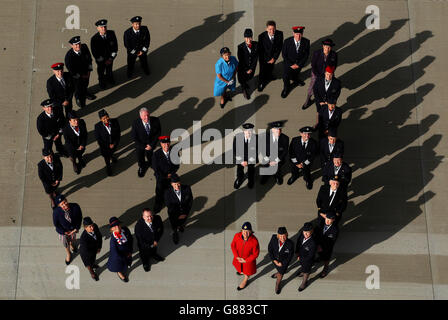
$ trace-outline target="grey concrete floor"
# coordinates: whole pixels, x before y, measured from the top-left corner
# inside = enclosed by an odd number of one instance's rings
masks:
[[[160,1],[111,1],[3,0],[0,16],[0,72],[0,132],[2,151],[0,155],[0,274],[0,299],[106,299],[110,298],[147,299],[448,299],[448,221],[445,217],[448,169],[445,159],[448,144],[444,135],[447,131],[448,78],[447,74],[445,18],[448,14],[448,1],[413,0],[405,1],[361,1],[349,0],[279,1],[170,0]],[[141,106],[147,106],[153,115],[160,117],[165,135],[180,127],[192,133],[194,120],[202,122],[202,128],[233,129],[250,120],[262,129],[272,120],[287,120],[284,132],[292,138],[298,134],[298,128],[315,122],[315,108],[301,110],[309,80],[309,64],[304,70],[307,86],[297,88],[285,99],[280,99],[282,58],[274,69],[278,78],[261,93],[255,91],[250,101],[238,95],[222,110],[213,95],[214,66],[222,46],[228,46],[235,53],[245,28],[250,27],[259,35],[268,19],[277,20],[277,27],[290,37],[292,25],[306,25],[305,36],[311,40],[313,51],[328,36],[335,41],[340,60],[336,75],[345,86],[338,102],[345,112],[340,134],[346,145],[346,160],[353,167],[353,179],[349,192],[349,203],[332,263],[332,271],[326,279],[315,278],[322,266],[313,271],[311,286],[298,294],[297,262],[285,276],[285,285],[280,296],[274,294],[274,281],[270,278],[273,268],[267,256],[267,243],[279,225],[286,225],[293,240],[304,222],[314,219],[316,212],[315,200],[320,184],[320,170],[314,170],[315,182],[313,190],[307,191],[301,178],[292,185],[274,185],[273,181],[250,190],[244,185],[237,192],[233,188],[235,170],[233,166],[182,164],[180,172],[183,181],[191,185],[195,199],[188,225],[179,245],[172,244],[166,210],[160,212],[167,228],[159,249],[166,262],[154,264],[149,274],[144,272],[136,251],[129,283],[125,284],[105,268],[109,246],[107,223],[110,216],[117,216],[132,229],[143,207],[154,204],[155,180],[150,170],[143,179],[137,178],[136,158],[130,136],[130,127]],[[98,256],[102,267],[99,282],[92,282],[78,255],[72,264],[80,269],[80,289],[68,290],[64,251],[54,230],[49,202],[37,175],[42,142],[35,125],[41,101],[47,97],[45,83],[51,73],[50,64],[63,60],[71,37],[77,35],[88,44],[95,31],[94,21],[106,17],[119,40],[119,52],[114,64],[117,85],[100,92],[94,70],[89,86],[98,97],[80,112],[88,127],[87,166],[80,175],[74,174],[68,159],[62,159],[65,169],[61,189],[103,228],[105,239],[103,250]],[[257,272],[248,288],[237,293],[238,280],[232,265],[231,240],[244,221],[252,221],[261,247]],[[126,79],[126,56],[121,36],[129,24],[129,17],[139,14],[152,33],[149,60],[152,74],[145,77],[136,65],[136,77]],[[107,177],[93,134],[93,126],[98,120],[97,111],[103,108],[119,119],[122,129],[122,142],[118,153],[120,157],[113,177]],[[80,30],[65,30],[68,5],[77,5],[80,10]],[[380,8],[380,29],[367,29],[365,10],[370,3]],[[380,289],[366,289],[366,268],[373,265],[380,269]],[[285,169],[285,181],[290,175]]]

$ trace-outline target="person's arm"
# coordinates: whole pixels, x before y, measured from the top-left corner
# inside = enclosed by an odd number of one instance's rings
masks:
[[[148,52],[150,44],[150,34],[149,30],[146,26],[142,29],[144,29],[144,31],[142,30],[144,33],[143,44],[142,51],[146,53]]]
[[[109,32],[111,40],[110,42],[112,43],[111,46],[111,54],[109,58],[113,60],[114,59],[116,58],[118,50],[118,43],[115,32],[111,30]]]
[[[82,118],[79,122],[80,132],[80,145],[84,147],[85,149],[87,142],[87,138],[88,132],[87,130],[85,121]]]
[[[137,131],[138,122],[137,121],[141,121],[139,120],[135,121],[134,122],[132,126],[131,132],[131,136],[133,140],[139,149],[145,149],[146,145],[141,141],[139,135]]]
[[[89,66],[88,67],[89,72],[92,71],[93,71],[92,62],[92,56],[88,47],[86,44],[83,44],[83,50],[86,55],[88,59]]]
[[[95,59],[97,63],[102,62],[104,61],[104,57],[100,56],[100,53],[95,42],[96,34],[95,35],[91,37],[90,45],[92,52],[92,54]]]
[[[256,260],[256,259],[259,255],[260,250],[258,240],[255,240],[253,244],[254,244],[254,246],[250,253],[249,257],[245,258],[246,263],[252,262],[252,261]]]
[[[294,147],[293,144],[295,143],[295,139],[293,138],[289,146],[289,151],[290,161],[294,164],[292,165],[297,165],[298,163],[297,157],[294,151]]]
[[[156,230],[155,229],[154,238],[157,243],[161,238],[164,232],[164,226],[161,217],[158,215],[157,214],[154,218],[155,221],[157,221],[157,226],[158,226]]]
[[[309,57],[310,45],[309,40],[307,39],[303,39],[304,41],[304,49],[302,52],[302,54],[299,61],[298,62],[298,66],[302,68],[304,67]]]
[[[276,260],[274,254],[275,249],[274,247],[274,243],[275,239],[276,238],[272,237],[268,245],[268,250],[269,256],[271,260],[272,261]]]
[[[258,52],[258,43],[254,41],[252,43],[251,54],[250,52],[251,56],[253,54],[253,59],[251,59],[251,63],[249,67],[252,71],[253,72],[255,71],[258,59],[257,60]],[[242,60],[240,59],[239,59],[240,61]],[[254,54],[252,53],[254,52]]]
[[[233,253],[234,258],[235,258],[239,257],[237,249],[237,240],[236,240],[239,235],[237,232],[234,237],[231,243],[231,249]]]
[[[280,54],[282,50],[283,46],[283,32],[277,32],[279,33],[275,35],[274,42],[273,58],[277,61]]]
[[[108,143],[105,142],[102,138],[102,136],[100,132],[102,123],[98,123],[95,125],[94,134],[95,138],[97,142],[100,147],[100,148],[105,149],[105,148],[108,149]]]

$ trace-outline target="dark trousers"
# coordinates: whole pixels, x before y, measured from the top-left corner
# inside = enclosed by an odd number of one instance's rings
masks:
[[[169,220],[173,231],[176,232],[178,227],[183,226],[186,220],[186,218],[184,219],[178,219],[179,216],[186,213],[181,213],[178,215],[169,215]]]
[[[300,171],[301,170],[303,174],[304,181],[307,182],[312,183],[311,170],[311,164],[309,165],[304,165],[302,169],[299,169],[296,165],[292,163],[291,166],[291,173],[293,178],[296,179],[299,177]]]
[[[89,83],[89,78],[85,78],[81,77],[77,79],[73,79],[75,91],[74,92],[75,98],[80,101],[80,106],[85,107],[86,100],[87,90]]]
[[[109,167],[111,163],[111,160],[113,156],[115,151],[116,151],[118,146],[116,144],[113,149],[101,149],[101,154],[103,157],[105,161],[106,165],[106,167]]]
[[[74,159],[76,161],[77,158],[79,160],[77,161],[82,161],[82,156],[85,151],[85,148],[81,149],[83,150],[78,150],[71,146],[66,144],[65,147],[66,150],[69,157]]]
[[[113,70],[112,72],[113,65],[113,61],[112,63],[108,65],[103,61],[104,62],[101,62],[97,63],[97,67],[98,77],[99,82],[103,82],[106,80],[113,81]]]
[[[263,61],[260,61],[259,84],[260,83],[266,84],[272,79],[273,75],[273,72],[275,64],[276,63],[270,64],[269,64]]]
[[[301,81],[300,80],[300,76],[301,68],[295,69],[295,70],[291,68],[285,64],[285,67],[283,73],[283,77],[284,87],[285,89],[289,89],[290,85],[290,81],[297,82]]]
[[[48,140],[43,138],[43,144],[45,149],[52,150],[53,143],[55,144],[57,152],[58,152],[61,154],[65,154],[65,150],[62,144],[61,137],[62,133],[56,141],[52,140],[54,139],[50,139]]]
[[[254,182],[255,176],[255,164],[248,164],[248,181],[249,183]],[[239,181],[243,181],[244,179],[244,168],[242,165],[238,164],[237,165],[237,178]]]
[[[157,177],[156,182],[155,199],[155,211],[157,211],[156,209],[161,209],[161,208],[164,204],[164,193],[170,186],[170,179],[166,178],[158,178]]]
[[[282,174],[281,173],[281,169],[283,166],[285,162],[286,161],[280,161],[277,166],[277,170],[275,174],[272,174],[277,178],[281,178]],[[266,168],[269,167],[269,163],[268,163],[264,165],[261,165]],[[261,176],[265,176],[267,177],[272,175],[270,175],[263,175]],[[274,166],[273,168],[275,168]]]
[[[238,80],[241,85],[242,88],[244,89],[248,89],[249,87],[248,82],[254,77],[255,69],[252,73],[248,74],[247,75],[247,70],[241,70],[243,71],[238,71],[237,76],[238,76]]]
[[[153,151],[152,149],[148,151],[148,150],[137,148],[136,149],[138,161],[138,165],[140,168],[144,168],[148,167],[146,165],[145,158],[148,160],[149,164],[148,166],[151,167],[152,163],[152,159]]]
[[[144,248],[146,249],[139,248],[139,254],[143,265],[149,265],[150,259],[153,256],[157,254],[157,247],[153,247],[151,248]]]
[[[132,76],[134,70],[135,62],[137,58],[137,56],[136,55],[128,54],[127,57],[127,73],[128,77]],[[143,53],[139,58],[141,66],[143,70],[146,74],[149,74],[149,70],[148,66],[147,57],[146,53]]]

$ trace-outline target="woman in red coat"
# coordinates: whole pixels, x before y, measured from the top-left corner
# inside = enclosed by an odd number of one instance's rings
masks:
[[[231,244],[231,248],[234,256],[233,263],[237,271],[237,275],[244,275],[244,279],[237,288],[238,291],[244,289],[246,286],[250,275],[256,274],[256,259],[259,254],[259,244],[257,238],[253,234],[252,228],[250,222],[245,222],[242,227],[242,231],[236,234]]]

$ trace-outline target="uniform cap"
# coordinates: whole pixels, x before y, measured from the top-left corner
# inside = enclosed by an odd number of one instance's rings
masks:
[[[275,122],[268,123],[268,127],[271,128],[275,128],[279,129],[283,127],[284,126],[284,122],[282,121],[273,121]]]
[[[336,67],[334,66],[328,65],[325,70],[326,72],[330,73],[334,73]]]
[[[332,47],[336,45],[335,44],[332,40],[328,38],[329,39],[327,39],[323,41],[322,42],[323,45],[327,45]]]
[[[58,205],[65,200],[66,200],[66,197],[62,194],[60,194],[56,196],[54,200],[56,206]]]
[[[242,226],[242,230],[247,230],[252,231],[252,227],[250,222],[245,222]]]
[[[172,174],[171,177],[171,181],[172,183],[176,183],[180,182],[180,177],[176,174]]]
[[[86,226],[92,225],[94,224],[92,219],[89,217],[85,217],[83,220],[83,225]]]
[[[106,110],[103,109],[99,111],[98,114],[100,119],[105,116],[108,116],[109,115]]]
[[[104,19],[100,19],[102,20],[98,20],[95,24],[95,26],[99,26],[103,27],[108,25],[107,24],[108,20]]]
[[[246,29],[245,29],[244,33],[244,37],[253,37],[253,33],[252,29],[248,28]]]
[[[140,16],[136,16],[132,18],[129,20],[133,23],[136,22],[140,22],[142,21],[142,17]]]
[[[43,150],[42,148],[42,156],[48,156],[52,154],[52,153],[51,149],[44,148]]]
[[[119,225],[120,225],[121,222],[120,221],[117,217],[113,216],[115,217],[111,217],[109,220],[109,226],[112,227]]]
[[[280,235],[287,234],[287,230],[286,227],[282,226],[284,227],[279,227],[277,233]]]
[[[305,28],[304,26],[295,26],[293,27],[292,28],[293,32],[295,33],[299,33],[303,34],[303,32]]]
[[[330,211],[326,213],[326,218],[329,219],[335,219],[336,217],[336,215],[334,211]]]
[[[246,123],[242,125],[243,129],[247,130],[249,129],[253,129],[254,127],[254,125],[250,123]]]
[[[75,111],[73,110],[71,110],[67,115],[68,119],[78,119],[79,117]]]
[[[330,127],[328,130],[328,136],[335,137],[337,137],[337,129],[333,127]]]
[[[76,36],[72,37],[69,41],[69,43],[73,45],[74,44],[80,43],[81,41],[80,36]]]
[[[306,222],[303,226],[303,231],[309,231],[313,230],[313,224],[310,222]]]
[[[337,181],[339,181],[340,180],[338,175],[331,175],[330,178],[330,180]]]
[[[47,99],[41,102],[41,106],[44,107],[51,106],[53,104],[52,99]]]
[[[169,143],[170,141],[170,136],[159,136],[159,138],[158,138],[161,143]]]
[[[226,53],[230,53],[231,52],[229,48],[227,47],[223,47],[222,49],[221,47],[220,54],[221,55],[222,55]]]
[[[299,131],[302,133],[311,133],[313,132],[313,128],[309,126],[304,126],[306,127],[302,127]]]
[[[65,63],[55,63],[51,65],[51,68],[54,70],[63,70],[64,64]]]

